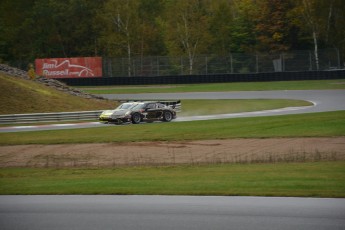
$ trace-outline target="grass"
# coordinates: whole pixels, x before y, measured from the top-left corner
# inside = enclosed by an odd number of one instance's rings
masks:
[[[116,107],[117,102],[113,101],[87,99],[76,96],[73,96],[38,83],[33,81],[9,76],[0,73],[0,114],[32,113],[43,112],[61,112],[78,111],[99,110]]]
[[[23,168],[0,168],[0,194],[85,194],[135,194],[150,195],[154,194],[165,195],[232,195],[255,196],[336,197],[345,197],[345,162],[314,162],[310,163],[289,163],[267,164],[225,164],[190,166],[132,167],[101,169],[45,169]]]
[[[133,86],[101,86],[89,88],[87,87],[78,87],[87,92],[95,94],[125,94],[148,93],[167,93],[190,92],[212,92],[235,91],[253,91],[276,90],[311,90],[334,89],[345,89],[345,79],[340,79],[338,80],[320,80],[298,81],[285,81],[263,82],[237,83],[219,83],[199,84],[177,85],[167,85],[161,86],[157,85]]]
[[[345,136],[345,111],[339,111],[335,112],[331,112],[291,115],[265,117],[239,118],[203,121],[180,122],[144,124],[138,125],[105,125],[105,127],[64,130],[37,131],[31,132],[9,133],[0,133],[0,145],[37,144],[85,143],[119,142],[164,141],[197,140],[240,138],[262,138],[285,137],[322,137]]]
[[[222,114],[233,113],[248,112],[275,109],[289,107],[309,106],[313,104],[310,102],[299,100],[272,99],[240,99],[238,100],[232,99],[230,100],[182,100],[182,112],[177,115],[180,116],[184,116],[207,115]]]

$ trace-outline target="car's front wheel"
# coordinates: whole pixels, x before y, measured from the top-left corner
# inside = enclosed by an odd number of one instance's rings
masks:
[[[168,122],[170,122],[173,118],[173,116],[171,112],[169,111],[165,111],[163,115],[163,121]]]
[[[141,117],[139,113],[135,113],[133,114],[131,119],[133,124],[139,124],[141,121]]]

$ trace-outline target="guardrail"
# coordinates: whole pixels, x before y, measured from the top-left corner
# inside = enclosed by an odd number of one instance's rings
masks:
[[[0,115],[0,124],[24,123],[43,122],[50,122],[74,120],[83,120],[98,119],[99,115],[103,112],[102,110],[99,110],[95,111],[91,111],[71,112],[49,113],[44,113],[22,114],[16,114]]]

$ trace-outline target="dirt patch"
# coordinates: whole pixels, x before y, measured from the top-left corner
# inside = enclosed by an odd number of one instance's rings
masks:
[[[193,141],[171,142],[151,142],[129,143],[114,143],[80,144],[38,145],[0,146],[0,167],[112,167],[128,165],[162,165],[185,164],[222,163],[242,163],[265,162],[299,162],[329,160],[345,160],[345,137],[337,137],[335,138],[282,138],[260,139],[241,139],[219,140]]]

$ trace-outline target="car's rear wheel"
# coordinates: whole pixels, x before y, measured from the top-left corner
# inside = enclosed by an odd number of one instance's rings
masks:
[[[171,112],[169,111],[165,111],[163,115],[163,121],[168,122],[170,122],[173,118],[173,116]]]
[[[139,124],[141,121],[141,117],[139,113],[135,113],[133,114],[131,119],[133,124]]]

